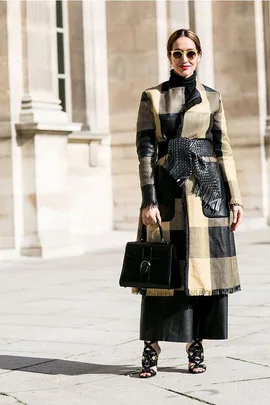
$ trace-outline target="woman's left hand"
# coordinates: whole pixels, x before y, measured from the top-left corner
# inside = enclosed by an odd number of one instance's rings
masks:
[[[233,205],[232,207],[233,221],[232,219],[231,230],[233,232],[235,232],[241,223],[243,218],[244,213],[243,208],[241,205]]]

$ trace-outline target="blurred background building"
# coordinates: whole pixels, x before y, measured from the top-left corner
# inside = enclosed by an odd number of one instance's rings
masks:
[[[265,226],[269,220],[270,200],[269,193],[270,179],[270,2],[258,0],[250,1],[188,1],[154,0],[150,1],[58,0],[0,0],[0,101],[0,258],[8,254],[18,255],[47,256],[84,252],[91,236],[114,229],[135,229],[139,213],[140,197],[135,146],[135,128],[141,91],[168,79],[169,65],[166,56],[166,42],[170,33],[179,28],[190,28],[196,31],[202,41],[203,57],[198,74],[202,82],[222,93],[230,136],[236,162],[239,180],[245,204],[245,226]]]

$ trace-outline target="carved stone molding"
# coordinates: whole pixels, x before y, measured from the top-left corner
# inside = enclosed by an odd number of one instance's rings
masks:
[[[41,134],[48,135],[46,134],[53,135],[61,135],[68,136],[71,132],[79,130],[81,124],[77,123],[63,124],[48,124],[31,122],[29,123],[17,123],[15,126],[17,133],[17,138],[20,139],[25,137],[28,138],[35,136],[36,134],[43,135]]]

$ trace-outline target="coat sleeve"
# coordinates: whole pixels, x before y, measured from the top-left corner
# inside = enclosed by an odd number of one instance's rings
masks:
[[[213,137],[213,144],[215,153],[226,183],[227,183],[230,194],[230,204],[238,204],[243,205],[237,179],[235,164],[230,143],[229,137],[228,137],[226,121],[223,105],[221,98],[219,95],[219,106],[218,110],[214,114],[214,119],[212,131]]]
[[[139,171],[142,199],[141,209],[146,207],[158,205],[154,181],[156,158],[156,146],[155,123],[152,107],[152,102],[147,92],[143,92],[141,98],[138,115],[137,126],[136,144],[139,163]]]

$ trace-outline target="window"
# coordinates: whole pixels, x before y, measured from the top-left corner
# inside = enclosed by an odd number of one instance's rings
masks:
[[[63,13],[63,0],[56,0],[56,20],[57,28],[56,26],[57,36],[57,44],[58,66],[58,91],[59,97],[63,111],[66,111],[67,106],[66,105],[66,93],[67,81],[65,65],[65,50],[64,43],[65,37],[64,39],[65,32],[64,34]]]

